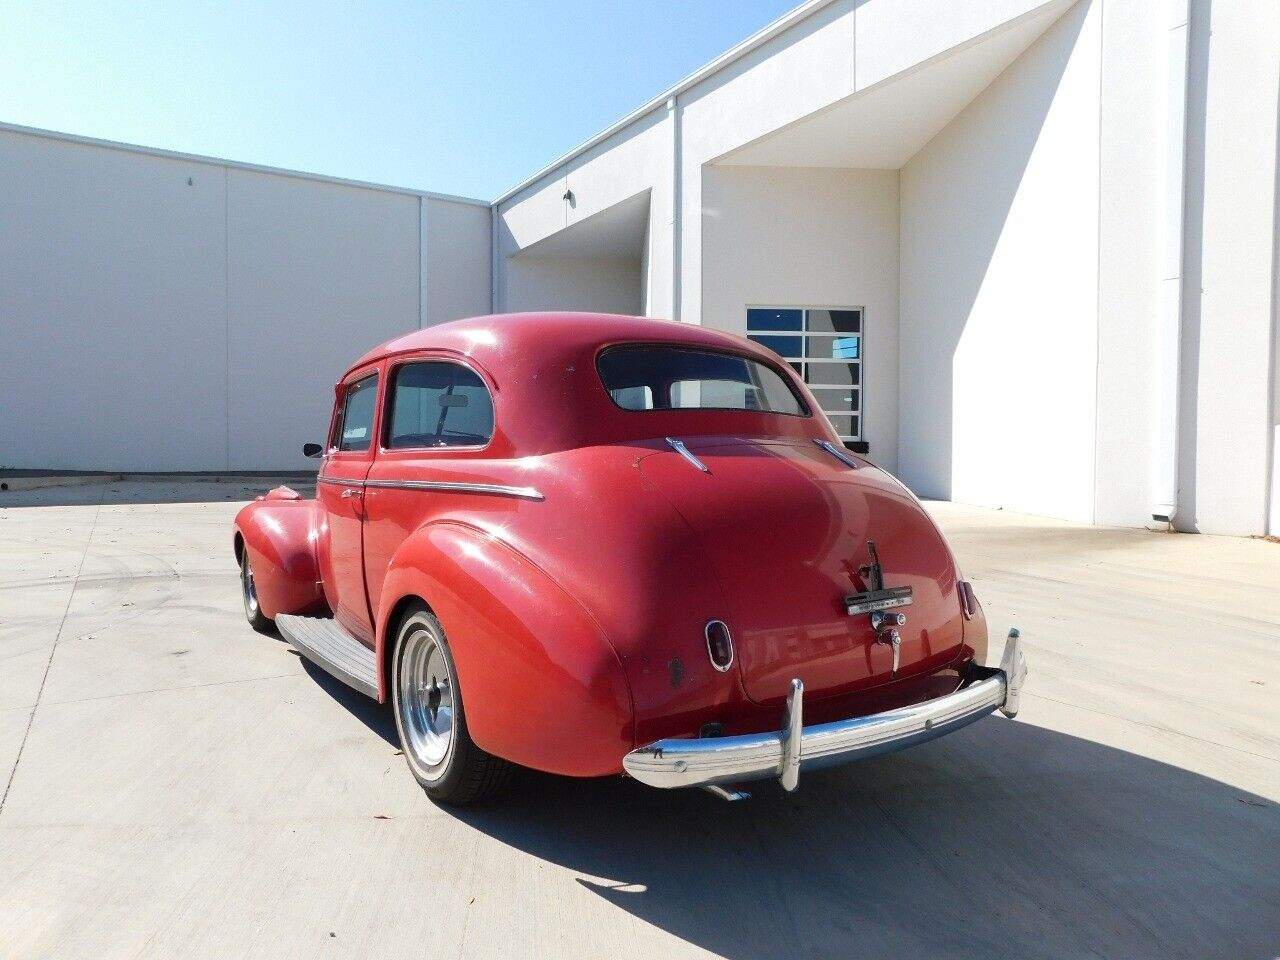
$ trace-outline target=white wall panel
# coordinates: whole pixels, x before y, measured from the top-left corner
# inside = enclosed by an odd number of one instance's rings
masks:
[[[426,198],[423,205],[426,230],[424,263],[426,286],[423,318],[426,325],[490,313],[491,286],[490,257],[492,219],[489,207],[431,198]]]
[[[640,315],[643,301],[643,280],[640,259],[622,258],[528,257],[509,259],[506,265],[507,286],[503,310],[511,312],[553,310],[599,312]]]
[[[869,442],[871,458],[891,471],[896,469],[898,442],[898,262],[899,232],[898,171],[894,170],[839,170],[713,166],[705,168],[703,192],[703,324],[741,334],[745,328],[745,311],[748,305],[864,307],[865,355],[863,378],[864,438]]]
[[[378,343],[419,326],[418,252],[419,198],[232,169],[228,188],[230,393],[228,459],[229,469],[302,468],[308,463],[299,452],[304,441],[322,441],[333,399],[332,385],[355,359]]]
[[[1105,524],[1140,526],[1151,522],[1153,468],[1157,438],[1153,404],[1157,388],[1156,343],[1164,236],[1163,178],[1165,70],[1168,23],[1141,4],[1106,2],[1102,3],[1102,80],[1105,93],[1101,100],[1098,354],[1096,470],[1096,521]]]
[[[128,153],[0,130],[0,432],[0,466],[67,469],[220,470],[225,462],[226,357],[223,169],[217,166]]]
[[[0,407],[5,411],[0,466],[86,470],[170,471],[273,470],[314,466],[300,456],[300,444],[325,432],[335,379],[366,349],[421,322],[488,311],[489,207],[426,197],[437,217],[428,230],[428,277],[420,290],[420,195],[40,134],[0,129],[0,316]]]
[[[1182,379],[1182,415],[1179,528],[1213,533],[1258,534],[1265,530],[1270,436],[1277,213],[1277,117],[1280,82],[1280,3],[1193,2],[1189,83],[1187,188],[1188,224]]]

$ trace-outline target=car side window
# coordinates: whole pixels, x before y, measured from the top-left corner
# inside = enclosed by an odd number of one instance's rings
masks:
[[[340,423],[337,447],[339,451],[364,451],[369,449],[373,433],[373,424],[377,393],[378,376],[375,374],[358,381],[348,388],[344,402],[343,411]]]
[[[388,449],[485,445],[491,438],[494,428],[494,407],[488,388],[472,370],[458,363],[439,361],[407,363],[395,371],[391,394],[385,443]]]

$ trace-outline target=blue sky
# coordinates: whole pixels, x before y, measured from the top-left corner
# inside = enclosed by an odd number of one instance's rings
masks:
[[[539,2],[216,2],[0,0],[0,121],[224,158],[491,199],[794,6],[798,0],[546,0]]]

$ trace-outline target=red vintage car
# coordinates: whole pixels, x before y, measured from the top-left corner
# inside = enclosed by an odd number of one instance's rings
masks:
[[[799,772],[892,751],[946,734],[998,709],[1013,717],[1026,670],[1016,631],[1011,631],[999,670],[983,666],[988,636],[983,612],[936,525],[900,481],[845,448],[803,383],[780,357],[741,337],[671,321],[593,314],[546,313],[480,317],[413,332],[370,351],[340,378],[327,443],[304,448],[321,459],[315,500],[279,487],[242,510],[234,522],[246,617],[260,631],[274,625],[305,657],[366,695],[391,703],[409,768],[433,799],[464,804],[502,788],[515,765],[581,778],[624,773],[656,788],[704,786],[726,797],[743,796],[739,783],[773,777],[795,790]]]

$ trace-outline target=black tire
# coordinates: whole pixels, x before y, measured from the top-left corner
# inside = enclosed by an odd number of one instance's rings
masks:
[[[472,740],[468,732],[461,690],[456,682],[457,672],[445,633],[438,619],[424,607],[411,610],[400,623],[393,654],[390,692],[397,731],[411,773],[432,800],[452,805],[464,805],[491,797],[509,786],[515,766],[482,750]]]
[[[263,633],[270,633],[274,628],[274,621],[262,614],[259,603],[247,547],[241,547],[240,576],[244,609],[247,621],[254,630]]]

